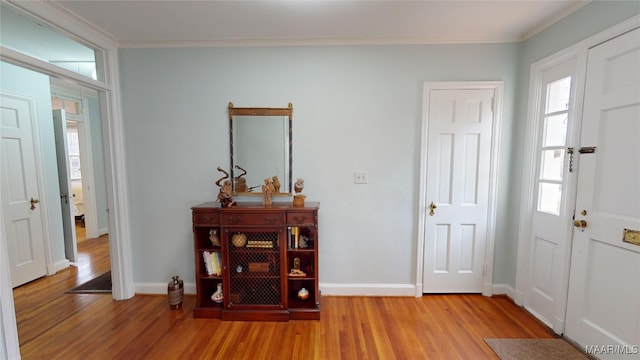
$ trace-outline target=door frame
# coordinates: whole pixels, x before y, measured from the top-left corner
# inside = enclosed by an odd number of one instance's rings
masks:
[[[429,91],[434,90],[494,90],[493,108],[494,116],[492,128],[489,189],[487,228],[486,244],[484,257],[483,280],[483,296],[489,296],[493,295],[493,266],[497,204],[497,190],[499,170],[499,152],[502,122],[502,114],[504,87],[504,81],[454,81],[450,82],[424,82],[423,90],[421,149],[418,220],[418,228],[415,297],[423,297],[423,282],[425,235],[427,208],[426,194],[427,188],[427,161],[429,112]]]
[[[61,98],[79,102],[84,112],[80,115],[66,114],[67,121],[74,121],[77,127],[80,144],[80,159],[82,171],[82,187],[84,202],[84,214],[86,226],[86,234],[87,238],[96,238],[107,233],[107,228],[100,228],[99,225],[97,204],[96,200],[97,196],[95,185],[93,157],[93,147],[101,144],[93,144],[91,135],[92,131],[90,114],[85,111],[89,108],[89,98],[98,99],[97,92],[92,89],[82,89],[79,93],[67,87],[65,83],[52,79],[51,91],[52,95]],[[83,90],[90,93],[89,94],[83,93]]]
[[[535,151],[535,145],[540,141],[539,134],[536,130],[539,126],[540,98],[542,84],[539,80],[543,71],[548,68],[567,60],[573,57],[577,59],[575,108],[576,114],[574,127],[579,134],[581,127],[582,113],[586,72],[587,56],[588,49],[640,26],[640,15],[637,15],[545,58],[540,60],[532,65],[530,78],[535,80],[530,83],[524,155],[523,162],[522,193],[520,203],[516,282],[513,301],[520,306],[524,304],[524,292],[528,284],[530,276],[529,252],[532,232],[530,220],[535,202],[533,184],[535,184],[537,155]],[[575,195],[577,184],[576,182],[571,190],[572,200],[571,206],[575,206]],[[578,136],[573,148],[578,148],[580,140]],[[568,298],[564,297],[564,306],[566,319],[566,302]],[[568,242],[573,242],[571,237]],[[580,172],[578,166],[576,171]]]
[[[586,65],[586,60],[582,58],[580,49],[572,47],[538,61],[531,65],[530,76],[530,83],[524,153],[526,160],[522,162],[523,166],[523,172],[521,194],[520,218],[517,257],[516,287],[514,302],[525,307],[541,321],[558,333],[562,333],[564,329],[564,318],[544,319],[540,317],[526,305],[526,293],[530,287],[532,275],[531,251],[533,247],[533,229],[532,225],[534,212],[537,207],[537,196],[538,190],[535,186],[538,180],[538,168],[540,163],[539,148],[543,135],[539,130],[542,125],[545,101],[542,97],[545,85],[543,77],[546,71],[569,61],[575,61],[575,67],[572,86],[575,90],[575,94],[570,95],[571,101],[569,111],[571,127],[567,129],[567,142],[565,148],[572,146],[578,150],[581,124],[581,117]],[[573,156],[573,163],[574,174],[566,173],[567,188],[565,193],[566,199],[565,203],[567,217],[571,212],[571,207],[574,207],[577,182],[577,176],[579,156]],[[569,231],[565,244],[563,286],[568,287],[569,270],[572,238],[573,232]],[[563,294],[558,300],[558,306],[566,312],[566,292],[563,287]]]
[[[124,124],[121,112],[121,106],[118,63],[118,42],[110,36],[50,2],[32,2],[4,3],[3,5],[12,7],[26,16],[40,21],[64,35],[96,50],[96,61],[99,67],[104,69],[104,81],[93,80],[16,51],[0,46],[0,60],[61,79],[67,79],[98,91],[101,108],[100,124],[102,128],[108,202],[110,210],[109,222],[111,263],[113,287],[112,296],[114,300],[124,300],[135,296],[133,273],[128,187],[124,138]],[[10,286],[0,286],[0,311],[2,315],[0,330],[8,356],[12,358],[19,358],[20,354],[12,290]],[[0,254],[6,254],[6,234],[0,230]],[[9,275],[8,262],[0,261],[0,273]],[[0,285],[4,285],[6,275],[1,275]]]

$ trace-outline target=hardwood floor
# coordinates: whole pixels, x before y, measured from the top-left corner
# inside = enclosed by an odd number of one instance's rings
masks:
[[[226,322],[210,319],[195,319],[191,316],[196,297],[186,295],[182,310],[170,310],[166,295],[138,295],[127,301],[113,301],[110,294],[64,294],[66,290],[109,270],[107,236],[96,239],[88,239],[79,245],[81,260],[78,266],[14,289],[14,294],[22,359],[498,359],[483,339],[488,338],[554,338],[554,333],[504,296],[489,298],[478,295],[427,295],[420,298],[402,297],[322,297],[320,321],[259,322]]]

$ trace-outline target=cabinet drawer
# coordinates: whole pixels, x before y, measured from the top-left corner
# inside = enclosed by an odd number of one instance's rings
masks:
[[[224,225],[246,225],[250,226],[261,225],[284,225],[284,213],[276,212],[268,212],[250,213],[244,212],[246,213],[231,213],[221,214],[220,222]]]
[[[218,213],[202,212],[198,212],[193,214],[193,222],[195,226],[212,226],[219,225],[220,222],[219,219]]]
[[[315,225],[316,221],[314,212],[287,212],[287,225]]]

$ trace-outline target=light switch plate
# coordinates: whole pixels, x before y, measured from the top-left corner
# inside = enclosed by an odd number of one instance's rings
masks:
[[[363,171],[356,171],[354,174],[354,183],[357,184],[364,184],[368,183],[368,173]]]

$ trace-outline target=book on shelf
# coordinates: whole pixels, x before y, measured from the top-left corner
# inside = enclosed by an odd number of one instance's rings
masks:
[[[221,261],[220,253],[218,252],[202,251],[203,258],[203,262],[205,266],[205,269],[208,275],[221,275],[222,262]]]
[[[218,252],[213,252],[212,254],[212,258],[215,271],[215,275],[221,275],[222,273],[221,268],[222,268],[221,264],[220,253]]]

